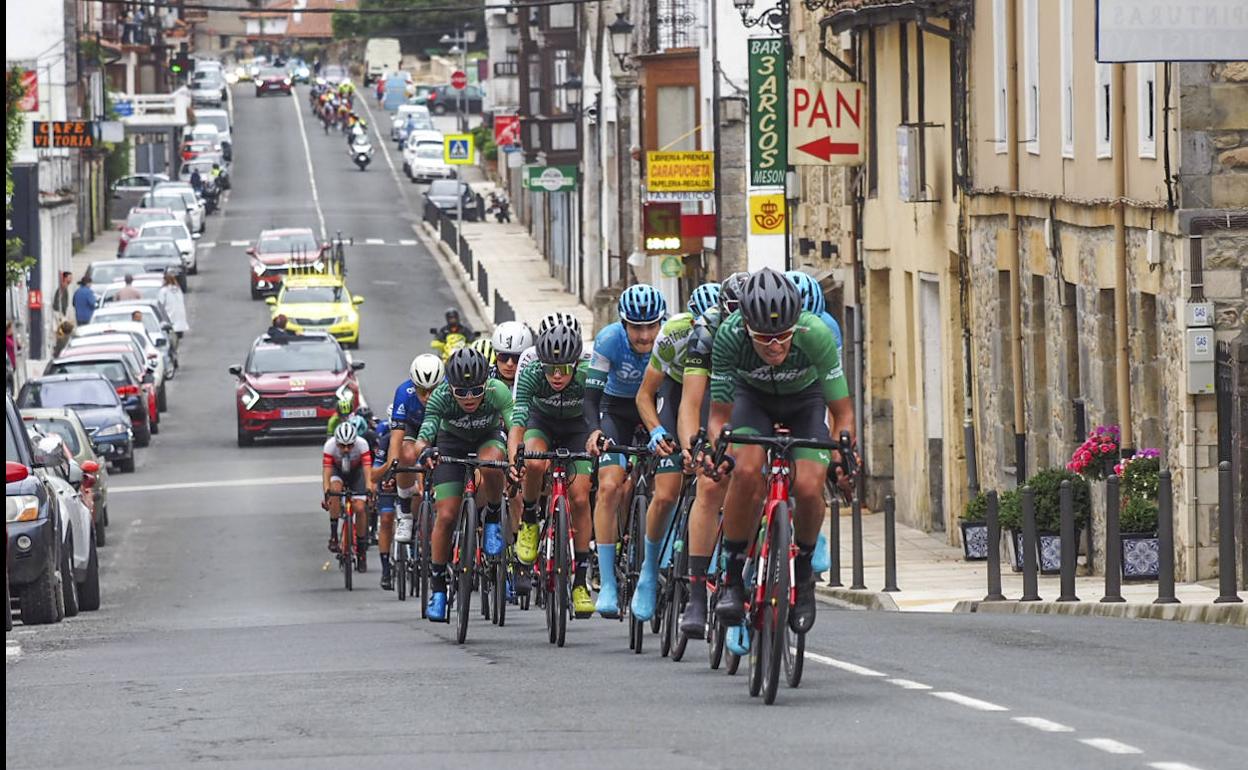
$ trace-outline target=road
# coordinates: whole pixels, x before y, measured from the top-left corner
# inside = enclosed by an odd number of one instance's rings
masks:
[[[454,645],[449,627],[420,622],[416,605],[378,590],[376,564],[347,594],[325,551],[325,514],[319,509],[318,451],[312,443],[267,444],[244,450],[235,447],[230,364],[239,361],[268,318],[264,306],[247,298],[244,247],[264,226],[305,225],[356,237],[349,254],[351,288],[363,295],[362,381],[369,400],[383,404],[455,294],[414,234],[416,187],[393,177],[382,157],[364,174],[349,164],[344,141],[299,118],[303,100],[256,98],[242,88],[237,96],[235,187],[223,213],[209,223],[199,277],[189,298],[192,321],[167,423],[135,475],[113,477],[110,545],[102,552],[104,607],[56,626],[16,628],[9,636],[6,670],[6,767],[23,768],[222,766],[276,768],[398,767],[633,768],[641,767],[1060,768],[1241,768],[1248,749],[1243,710],[1248,684],[1248,639],[1242,630],[1171,623],[1059,617],[875,613],[824,606],[809,640],[807,674],[799,690],[782,689],[777,707],[765,708],[747,694],[745,676],[709,670],[701,642],[678,665],[659,657],[654,640],[640,657],[628,651],[626,625],[604,620],[573,622],[564,650],[546,644],[542,614],[511,610],[505,629],[474,619],[466,646]]]

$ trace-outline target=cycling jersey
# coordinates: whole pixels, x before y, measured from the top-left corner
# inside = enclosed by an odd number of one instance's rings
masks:
[[[682,383],[685,367],[685,351],[694,329],[694,317],[689,313],[681,313],[668,320],[663,326],[655,342],[649,363],[651,368],[662,372],[665,376],[678,383]]]
[[[356,473],[362,468],[369,466],[372,462],[371,452],[366,441],[362,438],[357,437],[354,443],[348,450],[344,451],[333,437],[327,440],[323,448],[323,467],[332,469],[335,476],[340,477]]]
[[[513,402],[517,394],[517,390],[520,378],[519,373],[523,371],[530,362],[537,361],[536,345],[528,347],[521,353],[517,363],[517,376],[512,384]],[[581,355],[581,360],[587,362],[591,359],[592,353],[586,352]]]
[[[347,417],[355,426],[358,433],[362,436],[370,430],[367,422],[363,417],[353,413]],[[340,414],[335,413],[330,418],[327,424],[327,434],[332,436],[337,426],[341,423],[343,418]]]
[[[819,382],[826,401],[838,400],[849,395],[832,331],[816,315],[803,311],[795,328],[789,353],[781,364],[774,366],[766,364],[758,355],[750,339],[741,313],[737,311],[723,321],[716,333],[712,353],[711,393],[713,402],[721,404],[733,403],[738,383],[768,396],[784,396],[798,393]]]
[[[377,422],[375,429],[377,440],[376,448],[372,450],[373,460],[373,467],[382,467],[386,465],[389,446],[389,437],[390,425],[385,419]]]
[[[605,391],[605,395],[632,400],[639,389],[650,354],[639,353],[633,350],[629,342],[627,332],[622,322],[616,322],[601,330],[595,339],[589,374],[586,383],[587,388]]]
[[[530,411],[559,421],[584,418],[585,393],[589,374],[589,364],[584,361],[578,363],[574,376],[563,390],[555,390],[546,378],[543,363],[534,359],[517,376],[517,394],[511,417],[513,426],[523,426],[529,422]]]
[[[466,440],[480,440],[505,430],[510,426],[513,408],[511,394],[500,380],[487,380],[485,394],[478,408],[472,412],[466,412],[454,396],[450,385],[444,381],[434,389],[427,403],[424,417],[417,438],[430,444],[436,443],[441,435],[447,435]]]
[[[684,360],[683,369],[684,373],[709,377],[712,369],[712,352],[715,335],[724,317],[720,308],[716,306],[709,309],[693,323],[692,330],[684,349]]]
[[[423,421],[425,410],[425,406],[417,395],[417,388],[409,377],[398,387],[395,393],[392,412],[392,428],[405,428],[409,434],[415,434]]]
[[[837,320],[826,311],[818,315],[825,325],[832,331],[838,351],[839,357],[843,358],[843,337],[841,328]]]

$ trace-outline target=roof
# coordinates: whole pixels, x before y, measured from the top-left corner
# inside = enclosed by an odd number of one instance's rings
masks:
[[[947,15],[956,11],[969,9],[972,0],[826,0],[823,5],[826,11],[821,20],[821,26],[830,26],[833,32],[839,32],[858,27],[886,24],[903,19],[913,19]]]
[[[242,19],[274,18],[279,15],[272,11],[286,11],[287,23],[284,37],[308,39],[333,39],[333,14],[328,12],[312,13],[299,13],[305,9],[322,10],[326,11],[355,9],[358,5],[357,0],[280,0],[279,2],[268,4],[264,8],[268,13],[254,11],[237,14]]]
[[[345,282],[341,276],[330,274],[291,274],[284,277],[283,282],[288,286],[298,285],[317,286],[345,286]]]

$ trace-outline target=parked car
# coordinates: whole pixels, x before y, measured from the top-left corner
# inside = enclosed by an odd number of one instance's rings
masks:
[[[164,238],[139,238],[129,243],[117,261],[122,269],[135,274],[162,275],[168,273],[173,274],[184,292],[189,292],[188,272],[179,247],[175,240]],[[118,280],[124,280],[124,271],[119,278],[116,263],[95,263],[109,266],[104,271],[107,278],[102,277],[99,282],[106,284]],[[135,267],[139,268],[138,272],[133,271]]]
[[[168,190],[160,191],[150,190],[139,199],[139,206],[147,208],[165,208],[171,210],[174,215],[174,219],[179,220],[186,226],[188,233],[195,233],[195,221],[191,205],[182,195],[180,191],[174,190]]]
[[[124,358],[128,369],[140,372],[140,390],[143,400],[147,405],[150,432],[154,435],[159,432],[161,406],[160,391],[154,365],[144,359],[142,349],[131,339],[123,335],[100,335],[96,338],[71,340],[70,344],[60,353],[57,360],[64,362],[113,356]]]
[[[145,447],[150,444],[154,419],[157,414],[156,393],[152,378],[142,369],[135,369],[130,354],[122,352],[95,352],[88,349],[81,349],[74,354],[56,357],[46,367],[43,375],[72,374],[86,373],[102,375],[109,380],[130,419],[135,447]]]
[[[30,380],[24,384],[17,401],[24,414],[53,413],[63,409],[72,411],[89,437],[91,448],[97,459],[112,462],[120,471],[128,473],[134,470],[133,438],[130,420],[113,386],[102,374],[74,374],[48,375]],[[105,520],[107,520],[107,492],[105,491]]]
[[[34,472],[37,458],[24,426],[20,411],[11,397],[6,395],[6,502],[7,580],[10,593],[18,599],[22,620],[27,625],[55,623],[63,619],[65,611],[62,581],[62,568],[65,557],[62,552],[62,518],[57,494],[43,478]]]
[[[173,333],[174,327],[159,300],[147,301],[138,300],[110,303],[108,306],[96,309],[92,317],[92,323],[105,323],[130,321],[135,310],[139,311],[148,334],[160,347],[162,337],[174,352],[175,370],[177,359],[176,352],[179,346],[179,338]]]
[[[206,206],[203,200],[188,181],[177,180],[159,183],[153,191],[157,194],[164,194],[172,191],[181,195],[184,203],[191,215],[191,222],[187,225],[191,233],[202,233],[206,223]]]
[[[196,71],[192,75],[189,87],[193,104],[220,107],[227,99],[227,84],[223,75],[220,71],[208,69]]]
[[[151,371],[157,385],[159,411],[167,411],[166,383],[174,374],[167,338],[153,336],[148,333],[147,328],[141,321],[123,320],[108,322],[98,321],[93,317],[91,323],[76,328],[70,338],[66,350],[94,345],[116,344],[118,335],[125,338],[119,341],[133,343],[145,367]]]
[[[310,82],[312,74],[312,68],[302,58],[293,58],[286,63],[286,70],[291,80],[295,83],[299,83],[306,84]]]
[[[126,220],[121,227],[118,249],[119,256],[124,250],[129,240],[137,236],[138,227],[147,222],[171,219],[175,218],[174,213],[168,208],[152,208],[132,207],[128,213]]]
[[[424,130],[433,130],[434,126],[431,115],[427,107],[415,104],[401,104],[396,110],[392,118],[390,133],[392,141],[403,142],[403,134],[401,130],[410,119],[416,122],[418,127]]]
[[[221,172],[215,179],[220,191],[228,190],[230,186],[230,178],[228,168],[224,161],[223,156],[212,154],[203,154],[194,159],[183,164],[179,174],[179,179],[189,184],[194,171],[198,170],[205,187],[213,183],[213,163],[219,164]]]
[[[461,97],[464,113],[478,113],[482,111],[484,92],[480,85],[468,85],[461,91],[448,84],[434,87],[422,96],[418,95],[412,101],[417,104],[423,104],[429,108],[432,113],[439,115],[454,113],[458,111]]]
[[[459,201],[463,200],[463,211],[465,221],[477,221],[477,211],[475,195],[467,183],[456,179],[439,179],[432,182],[424,195],[427,202],[435,206],[446,216],[457,217],[459,209]]]
[[[139,173],[117,179],[112,185],[112,190],[114,197],[120,197],[122,193],[142,194],[147,192],[160,182],[169,181],[169,175],[161,173]]]
[[[224,156],[228,161],[232,156],[232,123],[228,111],[224,109],[196,109],[195,114],[196,124],[206,124],[216,127]]]
[[[152,239],[171,240],[175,242],[188,273],[193,275],[198,273],[196,242],[197,236],[181,222],[176,220],[158,220],[144,223],[139,228],[134,239]]]
[[[145,274],[141,276],[135,276],[133,287],[139,291],[141,298],[157,300],[159,296],[159,291],[163,281],[160,277]],[[97,307],[103,307],[114,302],[125,301],[119,298],[119,293],[125,288],[125,284],[120,282],[97,288]]]
[[[442,142],[419,142],[404,148],[404,166],[411,181],[419,183],[442,179],[455,179],[458,175],[456,168],[446,163],[444,156],[444,148]]]
[[[99,564],[92,511],[70,478],[82,478],[84,471],[74,460],[61,435],[44,433],[31,423],[26,425],[35,447],[36,471],[57,495],[63,521],[62,532],[62,580],[63,602],[66,617],[76,616],[79,611],[94,611],[100,608]]]

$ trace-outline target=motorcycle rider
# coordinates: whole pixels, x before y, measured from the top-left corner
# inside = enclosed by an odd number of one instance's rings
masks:
[[[436,338],[440,341],[445,342],[450,334],[458,334],[463,336],[467,340],[473,340],[477,335],[469,326],[461,321],[459,311],[453,307],[447,309],[444,316],[446,323],[436,332]]]

